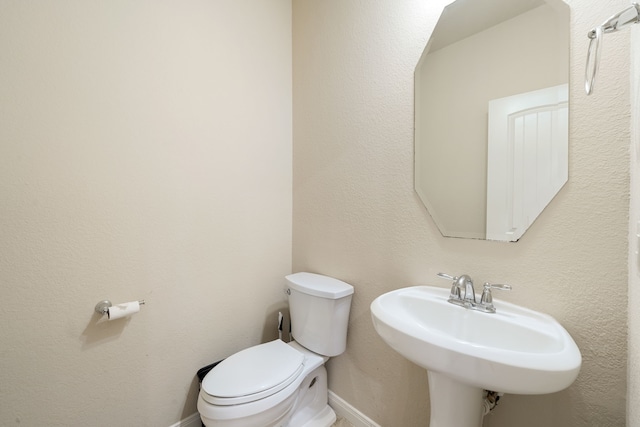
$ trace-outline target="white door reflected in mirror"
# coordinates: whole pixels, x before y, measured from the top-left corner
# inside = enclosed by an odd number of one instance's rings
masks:
[[[487,175],[487,240],[517,241],[566,182],[568,178],[568,84],[557,86],[489,101],[489,115]]]

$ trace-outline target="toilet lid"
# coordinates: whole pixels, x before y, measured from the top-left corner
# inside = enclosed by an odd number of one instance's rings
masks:
[[[224,360],[208,373],[202,383],[202,389],[208,396],[204,399],[211,403],[221,405],[234,405],[249,402],[269,396],[283,389],[290,384],[299,376],[303,369],[304,354],[278,339],[267,343],[248,348],[237,353]]]

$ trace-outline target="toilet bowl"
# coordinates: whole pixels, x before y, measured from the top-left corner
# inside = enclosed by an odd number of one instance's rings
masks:
[[[311,273],[297,273],[286,277],[294,341],[287,343],[277,340],[247,348],[227,358],[210,371],[203,380],[197,406],[203,423],[208,427],[328,427],[335,422],[336,415],[328,405],[327,373],[324,365],[329,357],[339,355],[346,349],[346,334],[353,287],[336,279]]]

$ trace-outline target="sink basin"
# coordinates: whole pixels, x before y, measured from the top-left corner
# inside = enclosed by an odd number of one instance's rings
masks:
[[[481,427],[483,418],[488,410],[484,390],[520,394],[545,394],[559,391],[571,385],[578,375],[581,364],[580,351],[568,332],[550,316],[509,303],[493,300],[497,313],[484,313],[449,303],[449,290],[426,286],[417,286],[391,291],[376,298],[371,305],[372,318],[376,331],[385,342],[400,354],[428,371],[431,407],[430,427]]]
[[[581,354],[575,342],[564,328],[550,316],[512,304],[495,300],[496,313],[485,313],[468,309],[448,303],[449,290],[426,286],[417,286],[392,291],[382,295],[373,301],[371,309],[375,329],[384,341],[403,356],[428,370],[441,373],[460,382],[492,391],[521,394],[540,394],[556,392],[568,387],[577,377],[581,364]]]

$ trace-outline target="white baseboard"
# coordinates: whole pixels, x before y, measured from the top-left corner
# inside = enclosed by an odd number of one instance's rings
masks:
[[[380,426],[330,390],[328,392],[328,402],[331,407],[336,413],[336,415],[345,419],[355,427],[380,427]],[[170,426],[171,427],[201,427],[201,420],[198,412]]]
[[[171,427],[201,427],[202,425],[200,417],[198,412],[196,412],[188,417],[170,426]]]
[[[333,408],[336,413],[336,415],[345,419],[355,427],[380,427],[379,425],[330,390],[328,392],[329,397],[328,400],[329,405]]]

